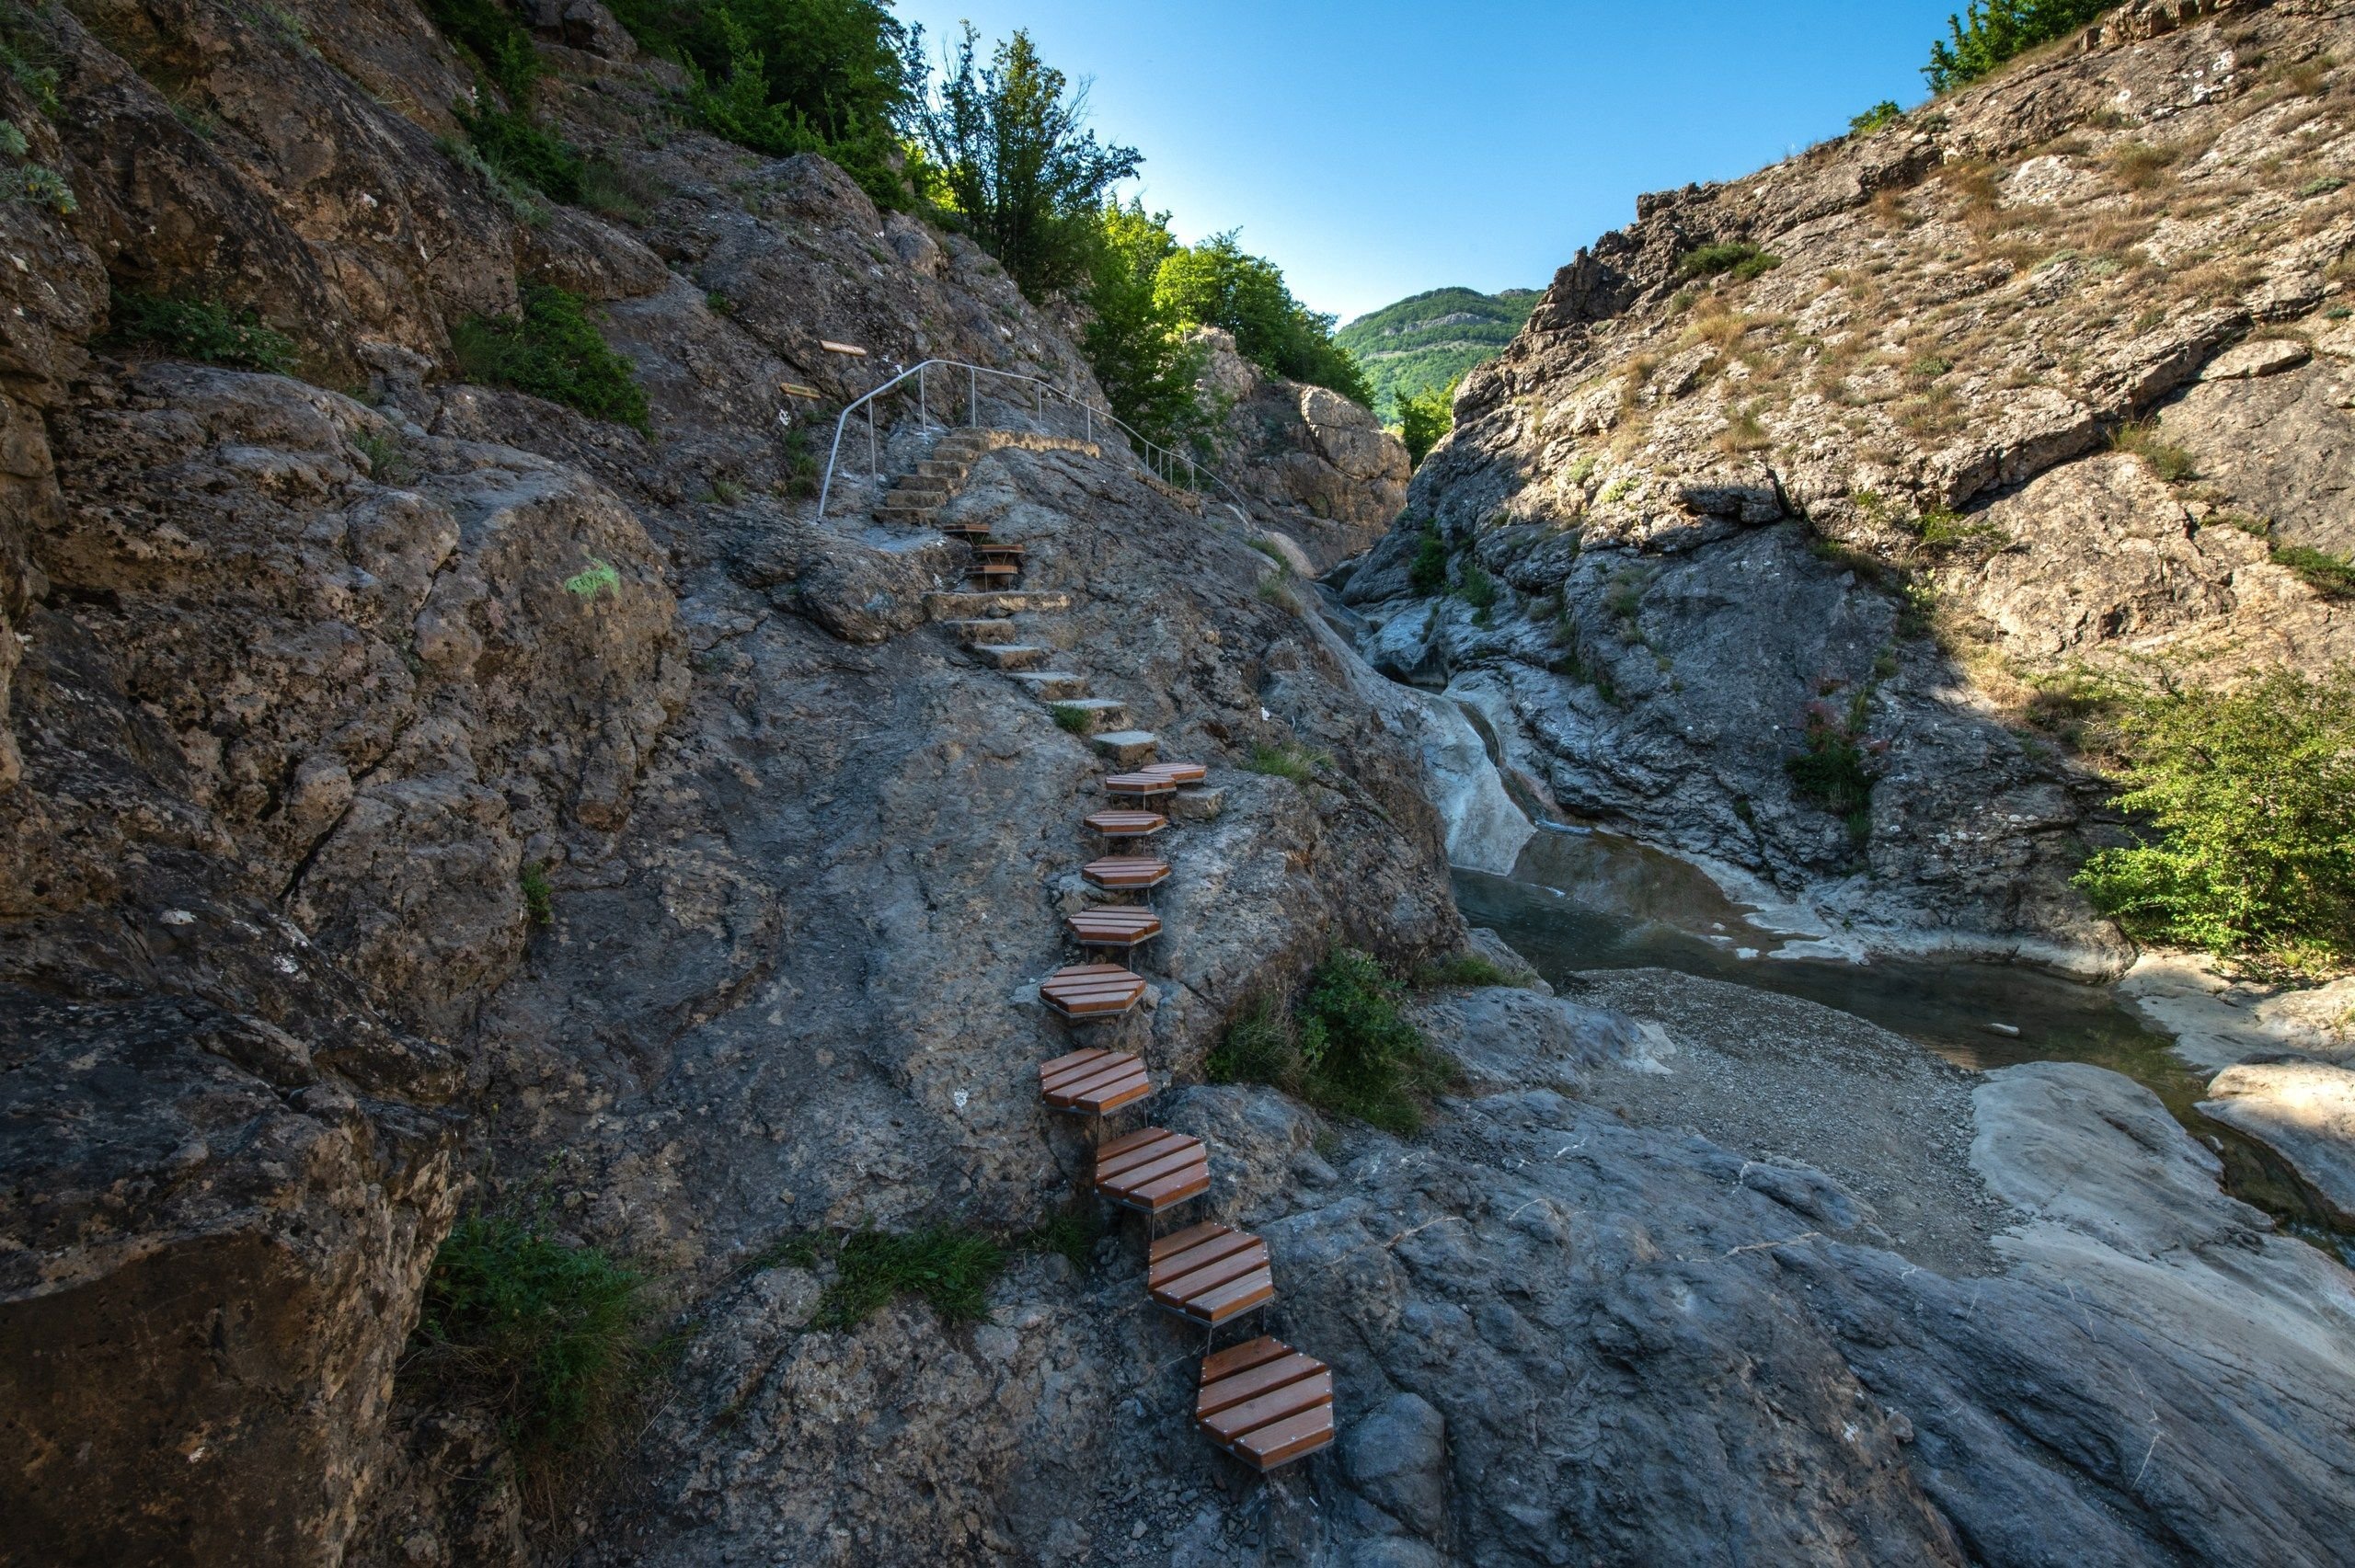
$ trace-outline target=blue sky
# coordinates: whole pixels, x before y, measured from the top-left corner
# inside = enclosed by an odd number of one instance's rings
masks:
[[[1099,134],[1144,153],[1142,192],[1150,206],[1169,209],[1184,239],[1239,225],[1245,247],[1277,260],[1304,301],[1346,318],[1432,286],[1543,286],[1583,243],[1632,221],[1637,192],[1742,175],[1845,128],[1847,117],[1885,97],[1911,107],[1925,95],[1918,69],[1959,0],[1686,0],[1683,3],[1405,3],[1374,0],[897,0],[901,17],[925,25],[931,53],[968,17],[991,40],[1027,26],[1050,64],[1093,80],[1093,122]]]

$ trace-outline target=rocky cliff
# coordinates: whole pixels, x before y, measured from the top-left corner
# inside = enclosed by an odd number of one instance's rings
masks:
[[[1235,526],[1016,398],[966,404],[989,427],[928,517],[1025,547],[1023,594],[958,595],[969,546],[877,511],[941,438],[899,408],[818,517],[804,434],[775,424],[781,381],[841,403],[890,363],[941,354],[1090,390],[1068,341],[965,241],[876,208],[822,159],[762,160],[676,123],[666,83],[593,4],[540,7],[540,113],[629,195],[608,214],[518,204],[442,145],[470,77],[406,0],[89,4],[6,10],[0,108],[73,199],[0,200],[4,763],[0,897],[0,1561],[17,1563],[1350,1562],[2332,1561],[2353,1521],[2347,1275],[2215,1190],[2215,1163],[2122,1079],[2027,1069],[1976,1090],[1835,1014],[1695,1005],[1679,981],[1567,999],[1499,987],[1429,993],[1419,1015],[1467,1071],[1419,1141],[1321,1119],[1279,1091],[1200,1082],[1223,1025],[1345,941],[1401,965],[1464,946],[1423,765],[1429,711],[1362,666]],[[1218,1150],[1208,1215],[1260,1227],[1277,1253],[1281,1329],[1333,1362],[1345,1436],[1336,1455],[1261,1487],[1190,1430],[1194,1335],[1143,1310],[1137,1236],[1020,1254],[963,1325],[907,1297],[855,1328],[820,1319],[831,1265],[780,1239],[868,1227],[1017,1234],[1062,1207],[1087,1166],[1083,1139],[1037,1104],[1035,1064],[1064,1045],[1038,1000],[1093,849],[1076,829],[1114,740],[1039,700],[1080,688],[1211,773],[1185,807],[1146,1008],[1122,1027],[1165,1083],[1159,1117]],[[432,1255],[462,1207],[520,1202],[659,1279],[679,1349],[642,1428],[593,1486],[525,1498],[488,1401],[398,1375]],[[459,378],[451,334],[540,281],[581,294],[648,398],[644,430]],[[241,306],[294,341],[296,375],[175,360],[122,330],[135,290]],[[1844,1108],[1855,1081],[1902,1085],[1902,1127],[1865,1138],[1843,1116],[1711,1123],[1659,1093],[1663,1074],[1746,1105],[1766,1080]],[[1387,468],[1328,455],[1338,511],[1371,520]]]
[[[2086,670],[2164,668],[2200,682],[2274,661],[2316,669],[2355,655],[2355,623],[2331,580],[2311,581],[2277,555],[2355,547],[2345,489],[2355,367],[2346,269],[2355,230],[2347,10],[2292,0],[2274,5],[2130,6],[2087,36],[1875,132],[1827,143],[1743,180],[1643,198],[1636,225],[1603,237],[1560,272],[1518,341],[1461,389],[1453,435],[1419,472],[1406,519],[1347,588],[1377,625],[1368,653],[1395,675],[1448,688],[1491,717],[1527,782],[1557,803],[1803,894],[1857,945],[2012,952],[2089,971],[2116,968],[2127,950],[2066,885],[2098,822],[2101,791],[2065,758],[2068,681]],[[1852,821],[1798,795],[1784,766],[1819,720],[1866,750],[1879,782]],[[1434,537],[1446,581],[1418,592],[1407,569]]]

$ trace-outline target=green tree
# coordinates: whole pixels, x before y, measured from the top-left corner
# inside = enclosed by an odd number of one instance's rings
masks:
[[[1453,427],[1453,400],[1463,378],[1459,376],[1442,387],[1433,387],[1398,399],[1400,435],[1408,451],[1411,464],[1417,467]]]
[[[1197,388],[1205,351],[1185,337],[1186,321],[1159,297],[1155,284],[1162,263],[1178,248],[1166,212],[1149,214],[1134,199],[1127,206],[1109,202],[1101,210],[1084,303],[1090,315],[1080,342],[1114,412],[1153,441],[1167,445],[1199,444],[1207,438],[1209,418]]]
[[[2077,875],[2078,885],[2132,936],[2255,958],[2287,970],[2322,971],[2355,961],[2355,667],[2341,666],[2317,678],[2282,669],[2236,691],[2165,691],[2126,698],[2114,724],[2126,763],[2119,806],[2145,823],[2142,842],[2095,853]]]
[[[1042,63],[1026,29],[997,44],[985,66],[978,59],[978,33],[968,24],[918,121],[923,149],[935,167],[944,206],[1003,266],[1027,296],[1037,302],[1085,281],[1097,251],[1100,212],[1111,186],[1134,175],[1143,159],[1134,148],[1104,145],[1086,128],[1086,84],[1074,87],[1063,74]]]
[[[1231,230],[1173,254],[1161,267],[1158,288],[1165,302],[1190,324],[1222,327],[1234,335],[1239,353],[1273,375],[1328,387],[1361,404],[1372,404],[1372,392],[1353,357],[1332,340],[1335,317],[1310,311],[1291,293],[1279,269],[1267,259],[1244,253]]]
[[[1970,0],[1965,16],[1949,16],[1949,40],[1933,43],[1930,63],[1922,69],[1933,91],[1943,94],[1983,77],[2018,54],[2062,36],[2094,20],[2117,0]]]

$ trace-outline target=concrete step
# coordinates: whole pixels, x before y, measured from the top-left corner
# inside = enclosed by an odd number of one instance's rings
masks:
[[[1087,726],[1084,733],[1094,734],[1118,726],[1125,717],[1125,704],[1115,699],[1094,697],[1080,697],[1057,701],[1051,704],[1058,710],[1076,710],[1087,715]]]
[[[921,461],[915,465],[914,475],[923,479],[939,482],[946,487],[954,488],[967,477],[971,465],[967,461],[936,457]]]
[[[1173,795],[1163,798],[1159,809],[1173,821],[1208,821],[1222,814],[1224,802],[1223,787],[1197,785],[1180,788]]]
[[[988,592],[960,591],[934,591],[925,596],[927,615],[936,622],[990,616],[1002,616],[1034,612],[1063,612],[1071,608],[1072,599],[1068,591],[1034,589]]]
[[[897,486],[885,496],[883,504],[888,507],[913,508],[920,507],[936,509],[947,504],[950,497],[946,489],[930,486],[913,486],[903,483]]]
[[[1055,650],[1045,647],[1016,644],[977,646],[971,650],[985,662],[1001,670],[1009,671],[1032,670],[1045,664],[1052,656]]]
[[[932,507],[901,507],[888,500],[875,509],[874,515],[879,521],[890,522],[902,522],[919,525],[928,524],[936,514],[938,509]]]
[[[1016,674],[1014,678],[1041,701],[1054,703],[1067,702],[1086,696],[1087,681],[1085,676],[1068,671],[1032,670]]]
[[[1157,744],[1157,737],[1151,732],[1141,730],[1113,730],[1096,734],[1091,738],[1097,751],[1120,767],[1128,768],[1139,766],[1153,760]]]
[[[969,647],[1010,644],[1016,640],[1018,630],[1010,619],[1001,617],[945,622],[962,644]]]

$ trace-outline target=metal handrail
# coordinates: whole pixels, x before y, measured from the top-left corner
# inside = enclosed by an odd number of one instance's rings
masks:
[[[854,413],[865,406],[871,482],[879,482],[879,446],[875,414],[876,400],[912,378],[915,379],[919,429],[931,423],[925,380],[926,371],[966,372],[970,423],[978,427],[980,378],[986,376],[1030,386],[1038,417],[1043,421],[1046,399],[1051,396],[1083,412],[1086,440],[1094,441],[1097,422],[1118,429],[1129,437],[1132,453],[1142,459],[1148,471],[1175,486],[1179,464],[1183,464],[1188,489],[1200,489],[1205,478],[1248,513],[1248,503],[1220,476],[1200,467],[1191,456],[1152,441],[1107,409],[1100,409],[1039,378],[948,360],[929,359],[898,373],[844,406],[839,414],[818,501],[815,520],[823,521],[838,464],[843,439]]]

